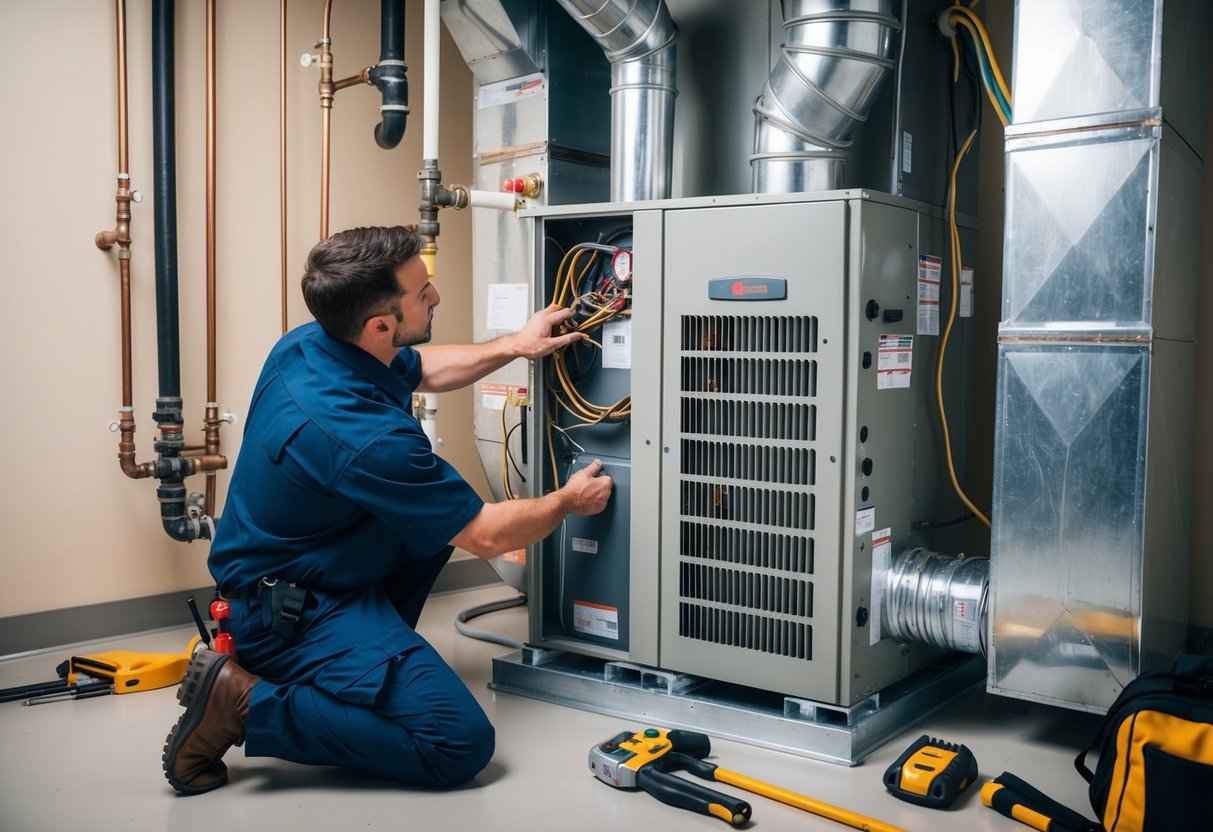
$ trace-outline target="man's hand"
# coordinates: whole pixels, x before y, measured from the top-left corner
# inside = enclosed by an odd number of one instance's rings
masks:
[[[597,514],[605,509],[613,489],[613,479],[602,471],[603,466],[597,458],[593,463],[573,474],[561,490],[567,492],[573,499],[571,513],[585,516]]]
[[[559,349],[582,339],[582,333],[574,332],[553,336],[553,329],[566,321],[572,314],[572,310],[559,305],[553,304],[535,313],[518,333],[514,334],[514,350],[517,356],[531,360],[546,356]]]

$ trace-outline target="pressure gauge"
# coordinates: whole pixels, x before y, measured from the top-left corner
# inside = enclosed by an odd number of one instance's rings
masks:
[[[611,264],[614,280],[618,283],[625,283],[630,281],[632,276],[632,252],[627,249],[620,248],[615,251],[612,257]]]

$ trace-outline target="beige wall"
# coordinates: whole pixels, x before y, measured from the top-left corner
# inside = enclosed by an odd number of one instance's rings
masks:
[[[117,436],[106,429],[120,406],[118,287],[114,254],[97,250],[93,235],[113,227],[116,148],[113,4],[104,0],[47,0],[41,3],[0,2],[0,25],[9,36],[6,56],[24,80],[4,87],[2,144],[10,188],[5,213],[7,267],[2,278],[0,391],[7,415],[0,506],[0,617],[179,590],[207,584],[206,543],[176,544],[161,531],[153,481],[128,481],[116,466]],[[219,2],[218,401],[242,418],[264,355],[280,333],[278,166],[278,2]],[[380,97],[371,87],[355,87],[339,93],[334,112],[331,230],[358,224],[412,222],[416,217],[422,102],[421,3],[407,4],[406,50],[412,114],[402,147],[382,152],[371,137]],[[205,401],[204,28],[204,2],[178,3],[178,152],[183,388],[188,439],[195,442]],[[150,104],[150,1],[129,0],[131,177],[146,199],[133,210],[134,385],[140,462],[154,458],[152,412],[156,389]],[[308,319],[296,286],[304,258],[318,234],[319,150],[318,69],[301,69],[296,60],[320,35],[322,0],[290,0],[287,70],[289,90],[289,315],[291,326]],[[982,139],[979,274],[987,275],[978,293],[982,380],[977,398],[992,404],[1000,291],[1003,169],[1000,127],[987,108]],[[444,212],[439,283],[444,301],[435,323],[436,341],[470,339],[470,216]],[[441,165],[447,183],[470,179],[471,81],[467,68],[443,31]],[[1212,438],[1204,428],[1197,433],[1193,523],[1192,620],[1213,627],[1213,566],[1203,542],[1213,538]],[[331,21],[337,77],[351,75],[378,58],[378,1],[337,0]],[[470,392],[442,396],[440,422],[447,457],[487,496],[472,444]],[[1206,176],[1199,378],[1213,373],[1213,283],[1213,176]],[[971,482],[976,502],[988,506],[993,404],[976,414],[979,433]],[[989,29],[1004,68],[1010,69],[1011,3],[989,4]],[[1213,418],[1213,385],[1199,384],[1197,425]],[[239,446],[240,426],[223,430],[224,452],[234,460]],[[989,551],[983,529],[972,542],[972,551]],[[1204,159],[1213,159],[1213,129],[1208,131]],[[221,499],[228,474],[219,474]]]
[[[6,58],[24,80],[5,85],[3,143],[9,197],[5,210],[7,262],[3,278],[0,390],[7,411],[0,516],[0,617],[207,586],[207,542],[175,543],[161,529],[153,480],[128,480],[117,466],[118,435],[107,430],[121,404],[119,290],[115,252],[101,252],[93,242],[97,232],[114,228],[117,139],[114,3],[101,0],[0,3],[0,25],[7,34]],[[281,331],[279,184],[279,3],[262,1],[217,3],[217,193],[218,405],[242,418],[263,358]],[[363,84],[338,93],[334,110],[330,228],[416,222],[422,127],[422,3],[408,3],[405,48],[412,112],[402,146],[384,152],[372,140],[381,96]],[[187,442],[199,442],[206,397],[205,338],[205,2],[177,3],[177,148],[182,377]],[[149,0],[128,0],[127,13],[131,185],[145,194],[132,219],[133,386],[139,462],[155,459],[152,412],[157,391],[155,328]],[[319,68],[302,69],[297,60],[321,34],[323,0],[290,0],[287,42],[289,201],[289,325],[309,320],[297,286],[305,255],[319,237]],[[471,340],[470,216],[447,211],[442,218],[439,284],[443,300],[435,321],[435,341]],[[443,32],[441,162],[445,182],[467,182],[471,169],[471,77],[453,44]],[[379,0],[340,0],[334,4],[331,30],[337,78],[353,75],[379,58]],[[471,392],[443,395],[439,423],[447,457],[482,491],[488,493],[471,441]],[[223,452],[234,462],[242,432],[241,424],[223,429]],[[190,490],[203,490],[201,476],[186,481]],[[219,473],[219,496],[224,497],[228,472]]]

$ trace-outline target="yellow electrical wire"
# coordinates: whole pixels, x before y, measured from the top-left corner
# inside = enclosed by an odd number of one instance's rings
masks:
[[[506,404],[503,403],[501,414],[501,426],[503,442],[502,462],[503,468],[502,476],[505,496],[508,500],[513,500],[518,498],[513,492],[509,477],[510,463],[508,451],[509,435],[506,426]]]
[[[545,383],[550,403],[546,426],[548,442],[548,452],[554,486],[559,487],[559,471],[553,444],[553,429],[564,431],[630,418],[631,412],[630,394],[609,405],[600,405],[586,399],[577,388],[569,369],[563,347],[550,356],[553,374]],[[589,316],[578,324],[565,323],[565,331],[581,332],[583,340],[601,350],[603,346],[587,334],[615,316],[630,314],[621,301],[627,295],[621,291],[613,294],[595,290],[579,295],[578,288],[598,263],[601,250],[582,244],[571,247],[563,256],[557,270],[553,288],[553,304],[569,308],[577,307],[590,310]],[[556,425],[556,415],[562,409],[576,424],[562,426]]]
[[[1010,89],[1003,76],[989,39],[988,33],[979,17],[968,7],[957,4],[946,10],[948,24],[953,27],[961,26],[968,30],[974,42],[979,62],[988,65],[990,74],[1003,98],[1002,102],[983,76],[982,86],[1004,128],[1008,127],[1012,102]],[[954,62],[953,67],[953,84],[957,83],[959,78],[960,61],[959,48],[953,35],[951,42]]]
[[[977,34],[985,48],[985,52],[988,58],[992,73],[1009,107],[1013,104],[1010,89],[1002,74],[995,56],[994,50],[983,22],[970,7],[956,5],[950,10],[948,19],[949,23],[953,22],[952,11],[958,12],[971,24],[971,28]]]
[[[959,272],[962,255],[956,218],[956,182],[957,172],[963,159],[967,154],[977,134],[977,130],[971,130],[954,160],[949,177],[949,190],[948,213],[951,249],[951,296],[947,321],[939,346],[936,365],[936,395],[945,450],[945,458],[952,487],[964,505],[987,527],[991,527],[991,521],[968,497],[958,480],[953,462],[950,435],[943,395],[943,372],[945,356],[950,335],[956,316],[959,287]]]

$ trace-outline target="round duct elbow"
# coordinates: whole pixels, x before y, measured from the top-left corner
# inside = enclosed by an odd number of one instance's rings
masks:
[[[611,64],[612,133],[611,138],[611,201],[626,202],[666,198],[670,197],[676,85],[676,49],[677,31],[664,0],[557,0],[567,13],[594,38]]]
[[[902,28],[897,13],[898,0],[783,0],[785,41],[777,63],[755,105],[755,142],[751,165],[755,193],[789,193],[843,188],[846,162],[854,131],[865,121],[887,75],[894,67],[893,55],[896,34]]]

